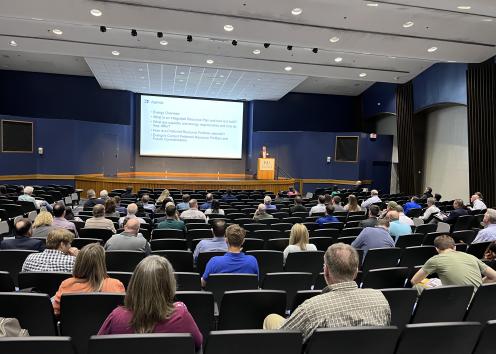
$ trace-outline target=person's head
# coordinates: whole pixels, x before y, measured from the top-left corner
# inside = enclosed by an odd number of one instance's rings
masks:
[[[31,186],[26,186],[23,191],[24,193],[24,194],[28,195],[32,195],[32,194],[34,190],[35,189]]]
[[[301,196],[296,196],[294,199],[295,206],[296,205],[302,205],[303,201]]]
[[[102,199],[106,199],[110,196],[108,196],[108,191],[104,189],[105,190],[101,190],[100,193],[100,198]]]
[[[169,218],[172,218],[176,216],[176,209],[175,204],[174,206],[172,202],[171,204],[167,205],[165,209],[166,216]]]
[[[189,208],[192,209],[196,209],[198,208],[198,204],[196,199],[191,199],[189,202]]]
[[[434,197],[438,203],[441,199],[442,197],[442,195],[438,193],[437,193],[433,195],[435,196]]]
[[[464,204],[462,199],[455,199],[453,203],[453,207],[456,209],[461,208],[463,208]]]
[[[390,222],[389,218],[381,218],[383,219],[378,219],[376,226],[377,227],[381,227],[389,231],[390,223]]]
[[[215,211],[219,211],[220,207],[220,203],[219,200],[215,199],[213,201],[212,199],[211,206],[211,210]]]
[[[127,186],[125,190],[126,190],[126,194],[131,194],[133,189],[133,187],[131,186]]]
[[[377,218],[378,217],[380,213],[380,209],[379,206],[375,205],[370,205],[369,208],[369,213],[368,211],[369,217],[373,218]]]
[[[96,194],[95,190],[91,189],[88,189],[86,195],[87,193],[87,198],[90,199],[96,198]]]
[[[4,185],[0,185],[0,195],[3,195],[7,194],[7,187]]]
[[[73,220],[75,219],[72,208],[70,206],[66,206],[65,208],[65,212],[64,217],[66,220]]]
[[[66,229],[61,229],[57,228],[50,231],[47,236],[46,243],[46,249],[59,250],[65,253],[68,251],[74,238],[74,234]]]
[[[34,228],[36,228],[40,226],[48,226],[52,225],[53,221],[53,217],[51,213],[46,211],[41,211],[36,217],[32,226]]]
[[[100,204],[98,204],[93,207],[92,212],[93,217],[97,218],[99,217],[103,217],[105,213],[105,206]]]
[[[136,236],[138,234],[140,227],[140,223],[138,219],[139,218],[129,218],[124,226],[124,230],[125,232]]]
[[[397,205],[395,209],[396,212],[397,210],[398,214],[400,214],[404,213],[404,210],[402,206],[401,205]]]
[[[416,203],[417,203],[419,198],[415,196],[414,195],[411,199],[411,202]]]
[[[282,191],[278,191],[280,192],[277,192],[277,198],[281,199],[284,198],[284,193]]]
[[[356,196],[352,194],[350,194],[347,199],[348,199],[348,205],[353,208],[356,208],[358,206],[358,202]]]
[[[260,203],[257,208],[257,211],[256,211],[258,215],[265,214],[266,212],[266,208],[265,204],[261,203]]]
[[[143,196],[142,194],[141,202],[144,204],[148,204],[150,200],[150,196],[148,194],[144,194]]]
[[[326,281],[329,285],[345,282],[350,282],[354,280],[358,271],[359,263],[359,259],[357,251],[354,248],[347,244],[341,243],[337,243],[330,246],[327,250],[324,256],[324,274]]]
[[[169,261],[164,257],[153,255],[145,258],[137,265],[130,280],[125,296],[124,305],[132,314],[130,325],[135,333],[152,333],[157,323],[170,317],[174,311],[174,299],[176,287],[176,282],[173,268]]]
[[[371,189],[371,196],[378,196],[378,194],[379,194],[377,190],[373,189],[372,191]]]
[[[475,192],[474,194],[478,196],[478,198],[482,200],[483,198],[484,200],[482,193],[480,192]]]
[[[300,223],[297,223],[292,226],[290,233],[289,245],[297,245],[299,246],[301,250],[306,250],[306,246],[309,242],[309,234],[308,230],[305,225],[304,225]]]
[[[116,206],[120,206],[121,198],[120,196],[114,196],[113,199],[115,202]]]
[[[331,195],[327,194],[324,195],[325,199],[324,204],[326,204],[327,205],[332,203],[332,199]]]
[[[246,232],[243,228],[236,224],[233,224],[226,228],[225,235],[227,244],[228,244],[229,249],[240,249],[243,245]]]
[[[57,203],[53,206],[53,210],[52,210],[54,217],[64,217],[65,215],[66,210],[65,206],[61,203]]]
[[[334,206],[331,204],[327,204],[325,210],[325,214],[329,216],[332,216],[334,212]]]
[[[391,222],[394,221],[399,220],[399,212],[395,210],[392,210],[387,213],[387,216]]]
[[[217,237],[225,237],[226,228],[226,224],[224,220],[220,219],[214,219],[212,223],[212,231],[214,236]]]
[[[292,186],[290,186],[289,189],[290,192],[295,192],[295,188]]]
[[[269,205],[270,205],[272,200],[270,196],[265,196],[264,199],[264,204]]]
[[[206,202],[212,202],[213,200],[213,195],[212,193],[208,193],[206,196]]]
[[[18,236],[23,236],[30,237],[32,233],[32,223],[28,220],[30,219],[22,218],[15,223],[15,234]]]
[[[109,215],[115,213],[116,209],[116,203],[114,199],[115,198],[110,198],[105,201],[104,210],[105,208],[105,214]]]
[[[451,236],[447,235],[443,235],[436,237],[434,240],[434,246],[435,246],[438,253],[440,253],[447,250],[456,250],[456,247],[454,239]]]
[[[429,207],[435,205],[436,200],[434,199],[436,198],[430,197],[427,200],[427,204]]]
[[[392,210],[396,210],[396,209],[398,205],[395,201],[390,201],[387,203],[387,207],[386,207],[388,211]]]
[[[232,189],[228,189],[230,188],[226,189],[226,193],[227,195],[231,195],[232,193]]]
[[[137,204],[133,203],[132,203],[127,206],[127,214],[130,215],[136,215],[138,211],[138,207]]]
[[[184,203],[188,203],[190,200],[190,195],[188,194],[183,194],[182,196],[182,200]]]
[[[321,204],[325,204],[325,195],[319,195],[318,198],[318,203]]]
[[[340,205],[341,203],[341,197],[339,196],[334,196],[332,199],[332,204],[335,205]]]
[[[74,265],[73,272],[73,278],[81,279],[90,284],[91,291],[95,292],[99,292],[102,287],[104,279],[108,277],[105,259],[105,250],[99,243],[92,243],[83,247],[77,255]]]
[[[425,191],[424,192],[424,193],[429,194],[433,193],[432,192],[432,188],[430,187],[426,187]]]
[[[486,213],[485,212],[483,220],[484,224],[488,225],[491,224],[496,224],[496,210],[491,208],[487,208]]]

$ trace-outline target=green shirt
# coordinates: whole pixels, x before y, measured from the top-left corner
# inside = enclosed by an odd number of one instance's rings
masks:
[[[475,291],[482,283],[482,278],[481,274],[484,273],[488,266],[472,255],[463,252],[453,251],[448,251],[432,257],[426,262],[422,268],[422,270],[428,274],[437,273],[443,285],[471,285],[475,287]]]
[[[185,224],[184,222],[180,220],[166,219],[158,224],[157,229],[175,229],[185,231],[186,229]]]

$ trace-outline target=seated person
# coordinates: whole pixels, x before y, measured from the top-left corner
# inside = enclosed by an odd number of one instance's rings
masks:
[[[259,220],[268,219],[272,219],[275,217],[272,215],[267,213],[266,210],[266,205],[262,203],[260,204],[259,204],[257,209],[254,214],[253,219],[257,221]]]
[[[220,208],[220,202],[216,199],[215,199],[211,202],[211,206],[207,209],[204,211],[205,215],[216,214],[220,215],[224,215],[225,214],[224,210]]]
[[[356,239],[352,242],[351,246],[356,249],[363,250],[363,258],[364,260],[368,250],[375,248],[382,248],[395,247],[395,243],[389,233],[390,222],[388,218],[383,219],[379,219],[375,227],[367,227],[362,230]]]
[[[99,229],[111,230],[115,235],[116,231],[115,226],[111,220],[105,218],[104,213],[105,215],[105,209],[104,205],[98,204],[94,206],[92,211],[93,217],[86,220],[84,228]]]
[[[313,244],[309,243],[309,234],[308,230],[305,225],[300,223],[297,223],[292,226],[290,234],[289,245],[283,250],[284,263],[289,253],[308,251],[317,251],[317,247]]]
[[[160,333],[191,333],[197,351],[201,348],[203,340],[202,335],[190,313],[182,302],[174,302],[176,287],[176,282],[174,274],[174,270],[168,260],[164,257],[154,255],[145,258],[138,264],[132,276],[125,295],[124,306],[119,306],[110,313],[99,330],[98,335]]]
[[[397,205],[395,209],[398,213],[399,215],[399,219],[398,219],[400,223],[409,225],[410,226],[415,226],[415,225],[413,221],[410,217],[406,216],[401,205]]]
[[[381,201],[381,200],[378,195],[379,194],[377,190],[373,189],[375,190],[371,190],[370,194],[371,196],[361,204],[361,208],[364,209],[368,208],[371,205],[375,203],[380,203]]]
[[[469,207],[470,210],[486,210],[487,208],[486,204],[484,203],[482,199],[483,199],[482,194],[479,192],[477,192],[472,195],[470,200],[472,204],[472,207]]]
[[[194,261],[196,262],[199,254],[205,252],[227,252],[228,248],[225,237],[226,225],[225,221],[220,219],[212,221],[212,228],[213,238],[201,240],[197,245],[194,251]]]
[[[303,212],[308,213],[308,212],[305,206],[303,206],[303,199],[300,197],[302,196],[296,196],[294,199],[294,205],[289,208],[290,214],[292,214],[296,212]]]
[[[180,216],[181,220],[188,219],[197,219],[201,221],[206,222],[206,217],[204,213],[198,210],[198,204],[196,199],[191,199],[189,202],[189,209],[182,212]]]
[[[316,221],[317,224],[322,225],[326,223],[335,222],[339,222],[339,221],[334,215],[333,217],[334,210],[334,206],[333,208],[332,204],[330,204],[326,206],[325,211],[325,216],[321,217],[318,219]]]
[[[246,233],[246,231],[238,225],[234,224],[227,227],[225,234],[228,248],[226,255],[212,257],[207,264],[205,271],[201,279],[202,287],[205,287],[210,274],[225,273],[231,273],[254,274],[258,276],[259,272],[258,265],[256,258],[250,255],[246,255],[241,251]]]
[[[459,199],[455,199],[453,203],[454,210],[451,211],[448,216],[445,220],[442,220],[446,223],[451,224],[455,224],[459,216],[461,216],[468,215],[468,211],[464,208],[463,200]]]
[[[47,209],[45,210],[52,211],[52,207],[49,203],[44,200],[36,200],[32,195],[34,189],[32,186],[28,186],[23,189],[23,194],[18,197],[18,201],[29,201],[33,203],[36,209],[39,209],[43,207]]]
[[[480,230],[477,234],[475,238],[472,242],[473,244],[478,243],[487,242],[491,242],[496,241],[496,209],[487,209],[482,222],[485,226],[484,230]]]
[[[397,241],[400,236],[408,235],[412,233],[412,230],[410,225],[403,223],[401,223],[399,219],[400,217],[399,213],[395,210],[391,210],[393,211],[388,212],[386,219],[389,219],[390,224],[389,227],[389,232],[391,236],[392,237]]]
[[[95,190],[91,189],[90,188],[87,192],[87,197],[88,199],[83,205],[84,208],[91,208],[98,204],[102,204],[103,205],[105,203],[103,199],[100,199],[96,197],[96,193]]]
[[[486,250],[483,257],[483,262],[491,267],[491,268],[496,270],[496,241],[492,241],[489,245]]]
[[[433,197],[429,197],[427,200],[427,208],[424,213],[420,218],[425,222],[423,223],[428,223],[433,220],[433,217],[440,212],[440,209],[435,205],[436,201]]]
[[[20,250],[28,250],[43,251],[45,247],[42,241],[37,239],[32,239],[32,226],[31,222],[27,219],[24,218],[17,221],[14,226],[15,232],[15,238],[3,240],[0,244],[0,249],[9,250],[17,249]]]
[[[120,213],[116,209],[117,206],[114,198],[110,198],[105,201],[105,212],[104,216],[107,217],[116,217],[120,218]]]
[[[206,201],[202,204],[200,206],[200,210],[204,211],[211,208],[212,202],[214,198],[213,194],[212,193],[208,193],[206,196]]]
[[[62,272],[71,273],[75,262],[75,257],[78,253],[78,249],[70,246],[75,236],[71,232],[65,229],[54,229],[47,235],[45,250],[39,253],[35,253],[28,255],[22,267],[22,272]]]
[[[182,197],[182,202],[178,203],[176,206],[177,210],[180,212],[189,209],[189,203],[190,199],[191,199],[189,194],[183,194]]]
[[[403,205],[404,213],[408,215],[408,211],[412,209],[419,209],[423,208],[418,203],[418,198],[415,196],[413,196],[410,201],[411,202],[406,203]]]
[[[425,191],[424,192],[421,197],[421,199],[425,199],[432,198],[433,196],[432,192],[432,188],[430,187],[426,187]]]
[[[348,202],[344,207],[345,211],[352,212],[358,212],[362,211],[362,208],[358,205],[358,201],[355,195],[352,194],[348,196]]]
[[[62,282],[56,294],[53,299],[53,308],[56,315],[60,315],[60,302],[62,294],[71,293],[96,292],[125,293],[124,285],[119,280],[108,277],[105,259],[105,252],[102,246],[97,243],[92,243],[87,245],[82,248],[76,257],[72,273],[72,277],[67,279]]]
[[[53,217],[51,213],[47,211],[41,211],[36,217],[33,223],[32,228],[32,237],[42,238],[46,238],[49,232],[54,229],[53,225]]]
[[[312,214],[319,213],[325,213],[325,206],[326,208],[325,201],[325,196],[323,195],[319,195],[318,198],[318,204],[314,206],[310,209],[309,215],[312,216]]]
[[[364,228],[367,227],[375,227],[378,221],[378,217],[380,212],[380,208],[376,205],[371,205],[368,210],[368,218],[360,221],[360,227]]]
[[[237,196],[233,194],[231,189],[227,189],[225,194],[223,195],[222,196],[221,200],[225,202],[229,202],[236,201],[238,200]]]
[[[119,196],[114,196],[113,198],[116,204],[116,211],[120,213],[126,213],[127,211],[125,207],[120,205],[121,201],[121,197]],[[121,214],[117,215],[120,216],[120,215]]]
[[[104,201],[104,202],[109,199],[108,191],[104,189],[100,191],[100,199]]]
[[[150,246],[148,242],[139,232],[140,223],[137,218],[128,219],[124,226],[124,230],[122,233],[114,235],[106,242],[104,248],[108,251],[113,251],[124,250],[144,252],[147,255],[151,253]]]
[[[56,203],[53,208],[53,213],[54,219],[52,225],[55,228],[59,228],[66,229],[74,233],[75,237],[79,237],[78,236],[77,230],[75,224],[71,222],[66,219],[66,207],[61,203]]]
[[[156,203],[161,205],[164,200],[168,200],[173,201],[171,195],[170,197],[170,193],[168,189],[164,189],[161,193],[159,197],[157,198]]]
[[[186,227],[184,221],[178,219],[176,207],[173,203],[169,202],[170,204],[166,206],[165,210],[166,216],[165,220],[161,221],[157,226],[157,229],[174,229],[181,230],[185,232],[186,231]]]
[[[131,198],[135,197],[135,194],[133,194],[133,187],[131,186],[127,186],[125,192],[119,197],[124,198]]]
[[[272,200],[270,196],[265,196],[264,199],[265,209],[268,210],[276,210],[277,208],[276,206],[271,204]]]
[[[293,186],[290,186],[289,189],[288,193],[287,191],[287,196],[290,197],[296,196],[300,194],[299,193]]]
[[[341,197],[336,195],[332,197],[331,202],[335,212],[344,212],[346,211],[342,205],[341,204]]]
[[[125,217],[121,217],[118,222],[120,228],[121,227],[122,228],[124,224],[124,220],[127,219],[136,219],[138,220],[140,224],[144,224],[147,222],[142,218],[137,216],[138,210],[138,205],[134,203],[132,203],[127,206],[127,214]]]
[[[147,194],[143,194],[141,200],[141,202],[145,211],[149,212],[154,213],[156,208],[155,205],[156,204],[150,203],[150,196]]]

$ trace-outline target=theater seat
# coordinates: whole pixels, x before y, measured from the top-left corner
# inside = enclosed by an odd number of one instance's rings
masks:
[[[107,270],[112,271],[133,272],[138,263],[145,258],[145,252],[133,251],[105,251],[105,258]]]
[[[258,289],[258,276],[255,274],[234,274],[224,273],[222,274],[210,274],[208,278],[206,289],[207,291],[211,291],[214,295],[215,302],[220,306],[223,295],[226,291],[243,290],[251,290]]]
[[[59,288],[61,283],[68,278],[72,277],[72,273],[54,272],[21,272],[18,276],[20,289],[35,288],[35,292],[45,293],[52,297],[53,297]]]
[[[473,354],[494,354],[494,338],[496,338],[496,320],[492,320],[487,322],[484,327],[480,336],[477,344]]]
[[[209,332],[215,328],[214,311],[214,298],[212,293],[207,291],[176,291],[175,300],[183,302],[194,319],[198,327],[202,333],[205,341]]]
[[[292,272],[308,272],[313,274],[317,274],[321,272],[323,268],[324,256],[325,252],[321,251],[306,251],[304,252],[297,252],[288,254],[286,261],[285,267],[285,271]]]
[[[494,303],[496,299],[496,283],[482,284],[478,289],[473,298],[465,316],[464,321],[474,321],[482,323],[486,323],[487,321],[496,319],[496,307]]]
[[[40,354],[44,353],[53,354],[75,354],[72,342],[70,337],[44,336],[38,336],[36,337],[8,337],[0,338],[0,349],[2,353],[35,354]]]
[[[0,271],[8,271],[13,280],[15,285],[18,286],[18,274],[21,270],[24,262],[27,257],[32,253],[37,253],[37,251],[27,250],[0,250]]]
[[[392,267],[390,268],[382,268],[370,270],[365,273],[363,281],[362,288],[372,288],[376,289],[393,288],[400,288],[404,287],[408,274],[408,267]]]
[[[312,285],[313,279],[312,273],[298,272],[281,272],[279,273],[267,273],[264,279],[262,288],[265,290],[282,290],[286,292],[287,296],[287,308],[290,309],[292,308],[294,299],[297,291],[300,290],[310,290]]]
[[[9,272],[4,271],[0,271],[0,292],[8,292],[15,291],[15,286],[12,277],[11,277]]]
[[[400,329],[404,328],[405,325],[408,324],[411,318],[414,307],[417,300],[417,290],[413,289],[403,288],[396,289],[381,289],[381,291],[387,300],[389,304],[391,311],[391,325],[396,326]]]
[[[89,341],[89,349],[88,354],[103,354],[108,353],[131,354],[155,354],[159,353],[176,354],[195,354],[194,342],[191,334],[181,333],[170,333],[162,334],[132,334],[120,335],[98,336],[92,336]]]

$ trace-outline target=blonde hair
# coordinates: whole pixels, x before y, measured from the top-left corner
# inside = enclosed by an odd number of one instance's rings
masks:
[[[174,311],[174,300],[176,285],[173,268],[169,261],[163,257],[153,255],[146,257],[137,266],[131,278],[126,294],[124,304],[127,309],[132,312],[132,318],[130,324],[136,333],[151,333],[157,323],[170,317]]]
[[[59,248],[61,244],[71,244],[74,238],[74,234],[70,231],[66,229],[54,229],[49,232],[47,236],[46,243],[46,248],[49,249],[55,249],[55,250]]]
[[[300,248],[302,250],[306,250],[309,242],[309,234],[308,230],[305,225],[304,225],[300,223],[297,223],[292,226],[290,234],[289,244],[291,245],[295,245],[297,244]]]
[[[108,278],[105,260],[105,250],[99,243],[93,243],[85,246],[81,249],[76,258],[73,270],[73,277],[78,279],[78,283],[81,280],[90,284],[91,291],[98,292],[102,289],[104,279]]]
[[[361,209],[358,205],[358,203],[357,199],[355,195],[352,194],[348,196],[348,211],[352,212],[357,211],[361,211]]]
[[[170,196],[170,193],[168,189],[164,189],[159,197],[158,196],[157,203],[161,203]]]
[[[40,226],[48,226],[52,225],[53,221],[53,217],[51,213],[46,211],[41,211],[36,217],[32,226],[34,227],[32,228],[36,228]]]

